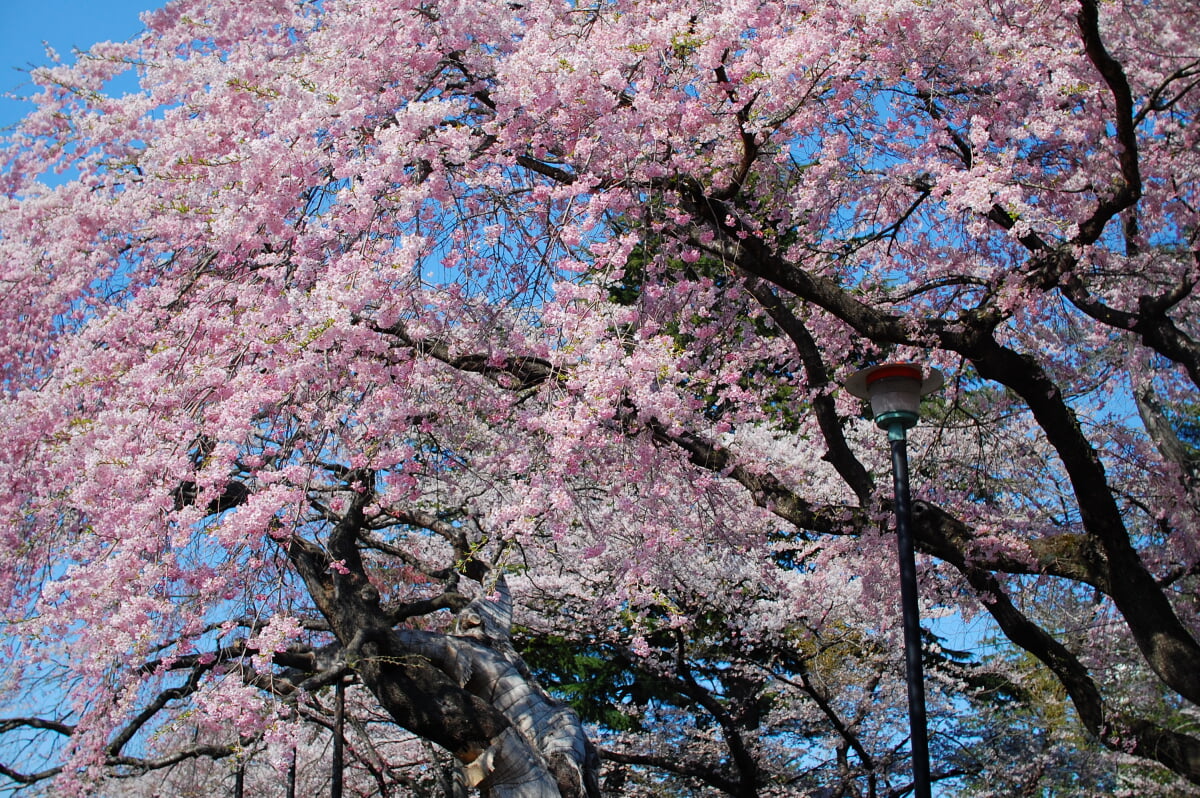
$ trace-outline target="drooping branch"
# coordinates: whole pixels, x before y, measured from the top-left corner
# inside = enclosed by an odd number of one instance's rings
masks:
[[[202,678],[216,663],[215,658],[213,663],[208,665],[197,663],[188,675],[184,684],[161,691],[128,723],[110,741],[105,750],[107,755],[111,758],[119,757],[123,749],[136,734],[169,703],[192,694],[198,689]]]
[[[68,738],[74,733],[75,726],[58,721],[36,717],[16,717],[0,720],[0,734],[4,734],[20,728],[27,728],[51,731]],[[62,767],[53,767],[34,772],[20,771],[0,762],[0,775],[20,784],[32,784],[52,778],[62,772]]]
[[[444,340],[413,339],[402,322],[397,322],[389,327],[383,328],[370,321],[364,321],[369,328],[394,340],[398,346],[433,358],[461,371],[481,374],[495,380],[503,380],[503,387],[523,389],[533,387],[555,377],[558,373],[554,366],[544,358],[531,356],[497,356],[478,353],[455,354]]]
[[[751,277],[746,280],[747,289],[794,344],[804,366],[806,378],[812,397],[812,406],[827,447],[824,458],[828,460],[862,503],[866,504],[873,491],[873,481],[866,469],[850,449],[837,414],[832,394],[833,386],[816,341],[801,320],[759,279]]]
[[[1134,311],[1115,309],[1095,297],[1086,287],[1077,274],[1069,273],[1062,278],[1062,291],[1072,304],[1092,318],[1115,329],[1126,330],[1139,336],[1143,343],[1159,354],[1183,366],[1194,384],[1200,387],[1200,343],[1183,331],[1167,312],[1193,292],[1196,283],[1191,277],[1182,279],[1176,287],[1159,296],[1142,295],[1138,299],[1138,309]]]
[[[131,776],[168,768],[188,760],[201,758],[218,759],[230,756],[240,750],[240,745],[196,744],[182,747],[158,757],[131,756],[120,752],[137,732],[170,701],[194,692],[195,685],[190,683],[182,688],[164,691],[157,696],[129,723],[120,728],[105,750],[103,762],[119,776]],[[0,735],[21,727],[52,731],[65,737],[71,737],[75,732],[75,726],[41,718],[8,718],[0,722]],[[53,778],[64,771],[61,765],[34,772],[21,771],[0,762],[0,775],[19,784],[30,785]]]
[[[1099,239],[1105,226],[1115,216],[1135,204],[1142,195],[1142,183],[1139,161],[1139,146],[1136,129],[1133,96],[1123,67],[1107,50],[1099,29],[1099,3],[1095,0],[1080,0],[1080,10],[1076,16],[1087,57],[1103,78],[1114,99],[1113,120],[1116,132],[1115,142],[1120,166],[1121,179],[1112,195],[1100,201],[1090,217],[1080,223],[1078,241],[1082,244],[1091,244]]]
[[[793,680],[785,677],[777,676],[783,682],[799,688],[815,704],[847,746],[857,755],[868,775],[869,784],[874,785],[876,778],[875,772],[877,765],[874,757],[865,747],[852,722],[846,721],[832,704],[826,691],[818,688],[813,679],[805,662],[801,661],[795,669],[799,678],[798,684]]]
[[[129,775],[140,775],[151,771],[169,768],[187,760],[203,758],[217,760],[236,755],[244,749],[241,743],[232,745],[218,745],[202,744],[184,747],[159,757],[147,757],[117,756],[109,758],[106,763],[109,767],[125,769]]]
[[[75,732],[75,726],[58,721],[36,717],[22,717],[18,718],[7,718],[0,721],[0,735],[22,727],[27,728],[40,729],[52,731],[64,736],[69,736]]]
[[[737,776],[730,794],[747,798],[752,798],[758,794],[759,768],[756,759],[751,753],[741,731],[733,721],[726,709],[695,677],[688,662],[684,637],[682,631],[676,630],[675,676],[682,693],[704,708],[720,726],[725,744],[729,751]]]

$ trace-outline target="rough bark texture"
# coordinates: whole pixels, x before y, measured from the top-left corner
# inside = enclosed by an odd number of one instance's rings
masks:
[[[287,551],[329,624],[343,644],[346,663],[400,725],[447,749],[463,763],[467,784],[492,798],[579,798],[596,795],[599,760],[574,712],[550,698],[538,685],[513,648],[509,637],[512,603],[503,577],[495,581],[495,598],[485,595],[472,602],[460,617],[457,636],[390,627],[373,588],[367,583],[356,547],[345,538],[357,533],[355,511],[350,511],[331,540],[342,542],[337,551],[347,555],[348,575],[329,571],[329,557],[315,546],[293,538]]]

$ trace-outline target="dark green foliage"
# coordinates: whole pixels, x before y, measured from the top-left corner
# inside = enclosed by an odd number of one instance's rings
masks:
[[[585,722],[594,723],[614,731],[642,731],[636,713],[623,712],[619,707],[643,708],[652,701],[669,701],[673,692],[665,682],[635,669],[630,659],[612,647],[594,644],[585,644],[559,636],[523,636],[516,630],[514,640],[525,660],[540,682],[551,694],[570,705]]]

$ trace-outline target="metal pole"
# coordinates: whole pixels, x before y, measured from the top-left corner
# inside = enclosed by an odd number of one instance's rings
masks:
[[[897,539],[899,559],[908,702],[915,798],[930,798],[931,794],[927,728],[916,571],[914,548],[910,525],[911,509],[905,429],[902,423],[894,423],[887,429],[892,452]]]

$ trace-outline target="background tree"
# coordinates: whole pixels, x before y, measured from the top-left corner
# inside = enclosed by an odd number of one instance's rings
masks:
[[[936,779],[982,790],[997,756],[1020,790],[1052,789],[1077,763],[1072,790],[1182,793],[1200,783],[1197,500],[1192,416],[1200,367],[1196,337],[1198,12],[1191,0],[1007,2],[642,3],[176,2],[147,16],[144,36],[82,52],[73,65],[34,70],[38,107],[6,140],[0,211],[2,424],[0,584],[5,605],[4,775],[16,786],[79,794],[108,779],[217,779],[236,761],[245,777],[328,734],[331,684],[353,679],[351,775],[364,791],[538,796],[671,791],[741,795],[896,795],[907,787],[889,516],[880,436],[838,384],[867,360],[918,358],[944,369],[951,381],[914,440],[915,520],[927,611],[988,616],[1012,648],[981,663],[930,648]],[[1045,738],[1013,744],[1061,698],[1071,704]],[[113,98],[105,85],[133,69],[140,90]],[[560,702],[586,677],[578,712]]]

